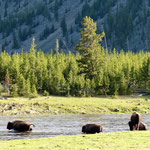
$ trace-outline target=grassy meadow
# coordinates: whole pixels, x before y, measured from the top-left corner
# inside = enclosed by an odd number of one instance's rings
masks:
[[[20,97],[16,98],[0,99],[0,115],[32,115],[37,114],[35,115],[42,114],[93,114],[114,113],[132,113],[133,111],[137,111],[141,113],[150,113],[150,97],[131,96],[109,97],[91,97],[87,98],[69,97],[65,97],[47,96],[49,97],[25,98]],[[103,133],[91,135],[93,134],[86,135],[84,134],[72,136],[60,136],[47,138],[31,139],[25,139],[4,141],[0,141],[0,150],[30,150],[28,149],[37,150],[102,150],[150,150],[150,131],[135,131],[129,132],[130,131],[126,132]]]
[[[116,97],[89,97],[84,98],[74,97],[63,97],[49,96],[47,97],[27,98],[20,97],[16,98],[0,99],[0,115],[32,115],[37,114],[35,115],[42,114],[94,114],[115,113],[132,113],[133,111],[137,111],[141,113],[150,113],[150,97],[142,97],[134,96],[130,97],[126,96]]]
[[[103,133],[91,135],[86,135],[66,136],[62,136],[46,138],[35,139],[21,140],[1,141],[0,142],[0,150],[30,150],[28,149],[37,150],[150,150],[150,131],[133,131],[131,132],[121,132],[107,133]]]

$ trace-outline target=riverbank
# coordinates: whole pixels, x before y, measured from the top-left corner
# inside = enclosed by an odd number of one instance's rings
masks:
[[[91,135],[87,135],[81,134],[83,135],[69,136],[62,136],[47,138],[20,140],[0,141],[0,150],[22,150],[20,149],[27,150],[31,149],[34,150],[46,150],[50,149],[55,150],[88,150],[137,150],[146,150],[150,149],[150,141],[149,139],[150,131],[134,131],[130,132],[121,132],[107,133],[103,133]]]
[[[50,114],[93,114],[124,113],[132,113],[133,111],[137,111],[140,113],[150,113],[150,97],[131,96],[111,97],[92,97],[88,98],[68,97],[63,97],[49,96],[47,97],[27,98],[17,97],[19,98],[14,98],[0,99],[0,115],[36,115],[41,114],[39,115]]]

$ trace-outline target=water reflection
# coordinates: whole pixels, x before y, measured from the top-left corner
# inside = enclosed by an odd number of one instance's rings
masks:
[[[94,123],[101,124],[103,127],[103,132],[110,132],[125,131],[129,131],[128,122],[131,115],[132,114],[106,114],[104,115],[51,115],[31,116],[18,116],[20,117],[14,116],[0,116],[0,140],[5,140],[31,138],[52,137],[52,136],[73,135],[81,134],[81,130],[82,126],[88,123]],[[8,131],[6,128],[8,121],[16,120],[17,119],[21,119],[29,122],[35,124],[35,127],[33,127],[33,131],[31,132],[20,133]],[[149,122],[150,114],[143,114],[142,117],[143,122],[147,124],[149,127],[150,121]]]

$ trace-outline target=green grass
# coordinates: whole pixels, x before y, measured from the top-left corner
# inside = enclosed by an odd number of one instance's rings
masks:
[[[66,136],[62,136],[47,138],[35,139],[21,140],[1,141],[0,142],[0,150],[30,150],[28,149],[35,150],[150,150],[150,131],[133,131],[131,132],[125,132],[107,133],[103,133],[92,135],[86,135]]]
[[[0,115],[14,115],[45,114],[91,114],[114,113],[132,113],[133,111],[137,111],[141,113],[150,113],[150,100],[146,101],[145,98],[150,98],[150,97],[132,97],[124,96],[116,98],[106,97],[108,98],[100,97],[87,98],[63,97],[58,97],[50,96],[48,97],[40,97],[32,99],[24,98],[9,98],[6,100],[0,100]],[[83,135],[85,134],[74,136],[62,136],[47,138],[20,140],[0,141],[0,150],[30,150],[28,149],[37,150],[100,150],[150,150],[150,131],[135,131],[133,132],[125,132],[107,133],[103,133],[92,135]],[[114,111],[118,109],[118,112]],[[12,106],[12,109],[9,107]]]
[[[93,97],[87,98],[67,97],[62,97],[51,96],[47,97],[40,97],[31,99],[27,98],[20,98],[22,97],[16,98],[9,98],[6,100],[0,100],[0,115],[14,115],[45,114],[97,114],[112,113],[116,113],[116,110],[118,110],[117,113],[130,113],[134,111],[137,111],[141,113],[150,113],[150,100],[148,101],[145,100],[146,97],[132,97],[124,96],[116,98],[106,97],[108,98],[102,97]],[[12,106],[12,108],[9,107]]]

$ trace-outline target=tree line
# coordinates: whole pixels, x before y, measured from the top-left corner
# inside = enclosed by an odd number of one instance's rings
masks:
[[[13,53],[15,54],[11,55],[5,52],[1,52],[0,57],[0,93],[3,94],[4,93],[8,96],[22,96],[31,97],[37,96],[37,94],[48,95],[83,96],[108,95],[122,95],[131,94],[140,89],[143,91],[148,93],[150,90],[150,52],[143,52],[135,53],[131,51],[127,52],[121,51],[116,53],[115,48],[111,53],[101,45],[101,43],[105,35],[104,31],[103,33],[97,34],[97,30],[96,23],[89,17],[85,17],[82,22],[81,37],[80,42],[75,45],[76,54],[72,54],[70,51],[68,54],[63,53],[63,51],[59,52],[57,47],[57,53],[53,50],[49,53],[45,54],[40,50],[36,50],[35,39],[33,39],[29,52]]]

